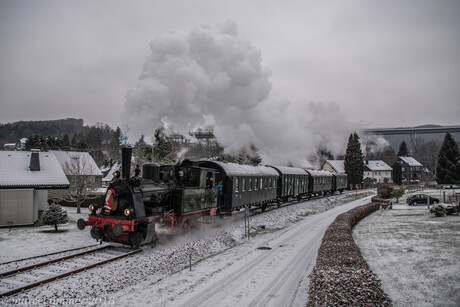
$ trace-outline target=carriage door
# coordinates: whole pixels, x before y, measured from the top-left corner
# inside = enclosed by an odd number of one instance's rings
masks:
[[[202,170],[202,176],[205,175],[206,177],[205,199],[205,207],[207,208],[211,208],[216,206],[217,201],[217,197],[219,188],[217,187],[219,183],[215,182],[216,178],[216,173],[208,170]]]

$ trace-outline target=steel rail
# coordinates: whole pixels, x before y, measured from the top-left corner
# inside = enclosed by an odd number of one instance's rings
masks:
[[[58,279],[66,277],[95,267],[101,265],[132,255],[138,253],[142,251],[142,249],[137,249],[108,259],[91,264],[86,266],[57,275],[52,277],[37,281],[15,289],[0,293],[0,298],[11,295],[40,286],[40,285],[54,281]],[[100,248],[100,250],[106,248],[114,246],[105,246],[107,247]],[[75,257],[75,255],[71,257],[67,257],[67,259]]]
[[[0,278],[1,278],[12,275],[22,272],[37,268],[65,260],[79,256],[106,249],[112,246],[108,245],[104,246],[90,250],[82,252],[69,255],[51,260],[35,264],[29,266],[23,267],[9,271],[0,273]]]
[[[94,244],[92,245],[86,246],[60,251],[55,252],[51,253],[34,256],[9,261],[1,263],[0,262],[0,266],[8,264],[15,262],[19,262],[33,259],[38,258],[50,256],[57,254],[64,253],[81,249],[93,247],[100,245],[98,244]]]

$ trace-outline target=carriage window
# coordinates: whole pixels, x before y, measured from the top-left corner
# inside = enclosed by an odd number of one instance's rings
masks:
[[[257,190],[258,188],[258,183],[259,179],[255,178],[257,179],[254,179],[254,190]]]
[[[242,180],[242,191],[246,191],[246,180],[244,177]]]
[[[249,178],[249,189],[247,190],[252,191],[252,178]]]
[[[239,191],[239,182],[238,178],[235,178],[234,183],[234,191],[237,192]]]
[[[260,179],[260,185],[259,187],[262,191],[263,187],[263,180],[265,179]]]

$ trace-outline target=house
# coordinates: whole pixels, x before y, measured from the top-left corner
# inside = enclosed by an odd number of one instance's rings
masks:
[[[84,178],[86,185],[90,188],[97,189],[101,188],[102,184],[102,179],[103,175],[94,160],[88,152],[79,152],[57,151],[49,151],[55,155],[59,163],[71,184],[83,178]]]
[[[334,173],[345,173],[344,160],[326,160],[322,167],[322,170],[325,170]]]
[[[364,181],[372,183],[385,183],[392,182],[392,173],[393,169],[387,164],[383,161],[379,160],[366,160],[364,166]]]
[[[367,160],[364,164],[364,181],[369,183],[388,182],[392,182],[392,173],[393,169],[388,165],[384,162],[380,160]],[[334,173],[345,173],[344,160],[326,160],[321,169]]]
[[[401,166],[403,181],[413,181],[420,180],[421,178],[422,173],[423,169],[423,165],[412,157],[404,157],[400,156],[397,161]]]
[[[45,210],[47,206],[48,190],[63,189],[68,189],[69,183],[55,155],[49,152],[29,151],[0,151],[0,226],[27,225],[32,225],[39,220],[39,211]]]
[[[104,187],[108,187],[108,186],[113,179],[114,177],[114,175],[113,175],[115,171],[121,171],[121,163],[116,161],[117,162],[112,163],[111,167],[105,172],[106,174],[102,179],[103,188]]]

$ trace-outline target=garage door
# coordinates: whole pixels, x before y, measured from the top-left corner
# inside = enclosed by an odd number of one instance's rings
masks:
[[[33,190],[0,190],[0,226],[23,225],[29,225],[34,223],[33,218]]]

